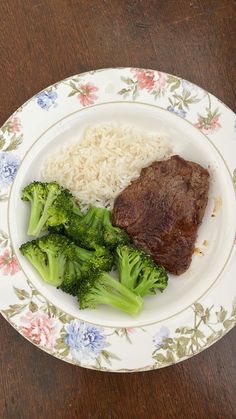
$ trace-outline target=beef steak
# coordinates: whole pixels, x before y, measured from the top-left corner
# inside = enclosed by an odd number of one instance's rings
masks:
[[[135,244],[150,254],[158,264],[162,265],[171,273],[178,275],[186,271],[190,265],[199,226],[202,220],[208,200],[209,176],[208,171],[196,163],[185,160],[176,154],[166,161],[155,162],[141,171],[140,177],[131,183],[115,200],[112,219],[114,225],[125,229]]]

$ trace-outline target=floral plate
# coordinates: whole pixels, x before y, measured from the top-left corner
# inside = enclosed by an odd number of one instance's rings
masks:
[[[0,207],[1,211],[0,230],[0,311],[9,323],[30,341],[41,349],[58,358],[73,364],[102,371],[127,372],[155,369],[174,364],[192,356],[207,348],[227,333],[236,324],[236,283],[234,279],[236,268],[236,249],[229,244],[229,250],[219,273],[203,292],[189,295],[190,300],[187,305],[168,316],[131,321],[124,319],[109,323],[105,316],[100,322],[98,314],[91,318],[66,309],[64,304],[46,292],[26,272],[17,249],[16,236],[12,226],[16,224],[15,215],[17,210],[19,224],[20,210],[16,204],[15,195],[20,176],[26,161],[37,162],[38,143],[49,143],[61,131],[66,136],[66,125],[71,116],[79,120],[96,118],[109,109],[114,120],[124,108],[127,115],[151,108],[151,118],[156,115],[159,122],[166,120],[181,127],[192,130],[193,135],[214,151],[224,166],[222,178],[230,177],[228,188],[236,185],[236,118],[234,113],[218,99],[190,82],[168,74],[151,70],[124,68],[98,70],[74,76],[52,85],[32,98],[16,111],[0,129]],[[205,239],[198,250],[198,261],[203,259],[203,254],[208,252],[207,242]],[[215,211],[221,212],[221,203],[214,198],[214,205],[211,216],[217,218]],[[234,227],[229,232],[225,226],[230,241],[234,235]],[[230,207],[235,208],[235,197],[231,195]],[[48,132],[53,132],[51,140]],[[215,171],[219,170],[220,162]]]

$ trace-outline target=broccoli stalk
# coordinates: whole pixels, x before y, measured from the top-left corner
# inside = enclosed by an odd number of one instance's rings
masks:
[[[53,182],[48,183],[36,182],[32,182],[23,189],[22,194],[22,200],[30,202],[31,206],[30,217],[27,234],[33,236],[37,237],[45,227],[47,221],[48,215],[48,210],[57,197],[61,191],[61,187],[57,183]]]
[[[143,306],[143,302],[142,298],[131,291],[124,286],[109,274],[105,272],[97,271],[91,274],[89,278],[80,282],[78,290],[78,297],[80,305],[80,309],[84,309],[89,308],[94,309],[101,304],[111,306],[115,308],[119,309],[131,315],[137,315],[141,310]]]
[[[44,206],[46,193],[44,184],[40,182],[33,182],[24,188],[22,192],[22,200],[27,201],[29,201],[31,205],[29,222],[28,225],[28,229],[27,234],[30,235],[34,235],[34,232],[36,229],[42,213]]]
[[[164,268],[155,264],[151,257],[144,252],[130,245],[126,245],[124,246],[118,246],[116,250],[116,263],[118,270],[121,283],[138,295],[142,296],[153,294],[158,290],[162,292],[167,287],[168,281],[168,276]]]

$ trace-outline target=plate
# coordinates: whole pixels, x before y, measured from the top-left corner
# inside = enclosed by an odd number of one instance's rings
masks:
[[[124,68],[98,70],[74,76],[54,84],[36,95],[15,112],[1,128],[0,143],[0,207],[1,211],[0,232],[0,307],[2,315],[26,338],[41,349],[62,360],[84,367],[106,371],[139,371],[161,368],[184,360],[204,350],[228,332],[236,324],[236,285],[234,279],[236,263],[235,243],[236,207],[234,188],[236,181],[236,115],[216,98],[196,85],[172,75],[152,70]],[[27,205],[20,200],[20,191],[27,183],[40,177],[40,169],[43,159],[52,152],[80,135],[87,125],[110,121],[132,124],[144,130],[161,132],[167,136],[174,153],[201,164],[209,170],[211,177],[208,206],[199,232],[194,256],[189,271],[177,278],[171,275],[167,290],[163,294],[145,299],[145,308],[139,317],[132,318],[114,310],[102,307],[97,310],[79,310],[75,299],[48,285],[43,283],[18,250],[20,244],[28,239],[26,235]]]

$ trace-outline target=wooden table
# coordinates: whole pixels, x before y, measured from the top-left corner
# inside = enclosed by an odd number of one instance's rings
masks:
[[[12,112],[30,97],[48,85],[73,74],[97,68],[123,66],[132,66],[158,69],[186,78],[213,93],[235,111],[236,105],[235,89],[236,77],[236,16],[235,1],[231,0],[57,0],[1,0],[0,5],[0,60],[1,82],[0,121],[1,125]],[[236,329],[205,352],[183,363],[157,371],[129,374],[116,374],[91,371],[72,366],[53,358],[31,345],[1,318],[0,323],[1,348],[0,363],[0,419],[7,419],[45,419],[76,418],[81,419],[160,418],[204,418],[236,418],[236,373],[235,369]]]

